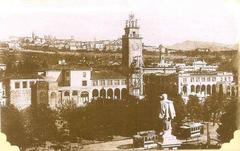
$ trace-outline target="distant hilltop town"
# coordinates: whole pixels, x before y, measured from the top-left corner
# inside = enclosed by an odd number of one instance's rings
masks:
[[[73,36],[67,39],[60,39],[50,35],[42,37],[38,36],[34,33],[33,32],[31,36],[21,37],[10,37],[8,41],[5,42],[5,47],[7,47],[11,50],[31,49],[54,50],[61,50],[78,51],[82,50],[83,51],[107,51],[111,50],[113,51],[117,51],[121,49],[121,39],[113,40],[101,40],[85,41],[81,41],[75,40]]]
[[[67,39],[59,39],[54,36],[49,35],[47,36],[42,37],[38,36],[34,33],[33,32],[31,36],[20,37],[12,36],[8,38],[10,39],[6,41],[1,43],[0,47],[4,47],[9,49],[10,50],[32,49],[45,50],[56,50],[83,51],[114,51],[112,52],[120,51],[122,48],[122,40],[123,39],[119,38],[115,40],[102,40],[84,41],[80,41],[76,40],[73,36]],[[155,46],[143,45],[145,50],[152,51],[156,51],[163,50],[163,46],[159,44],[159,47]]]

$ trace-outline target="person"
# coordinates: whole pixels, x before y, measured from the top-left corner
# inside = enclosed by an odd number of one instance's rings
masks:
[[[171,120],[175,118],[176,114],[174,106],[172,101],[170,100],[168,100],[168,98],[167,94],[163,94],[162,97],[163,98],[160,102],[160,109],[159,118],[163,121],[164,125],[164,131],[170,131],[170,133],[172,128],[171,125]]]

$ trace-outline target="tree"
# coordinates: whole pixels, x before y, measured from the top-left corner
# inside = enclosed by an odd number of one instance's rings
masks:
[[[204,113],[203,111],[204,120],[208,121],[212,120],[214,126],[217,120],[218,122],[220,114],[224,111],[224,109],[228,103],[229,101],[225,95],[219,94],[217,95],[212,95],[208,97],[207,98],[205,102],[204,101],[203,109]]]
[[[21,114],[17,108],[16,108],[12,105],[7,105],[9,106],[2,107],[2,132],[6,134],[7,136],[8,141],[13,145],[18,145],[16,146],[22,147],[24,146],[26,142],[25,137],[25,132],[24,125]]]
[[[57,120],[61,123],[63,124],[59,125],[58,133],[59,141],[70,140],[72,140],[78,136],[77,133],[77,131],[75,127],[76,121],[78,121],[77,119],[78,109],[76,105],[73,101],[68,101],[65,103],[61,104],[61,105],[57,110]],[[80,116],[79,118],[81,118]]]
[[[56,139],[57,129],[55,124],[56,118],[56,113],[50,109],[50,107],[44,104],[40,104],[36,106],[34,106],[32,105],[23,111],[24,116],[25,120],[25,125],[26,129],[27,137],[29,144],[27,145],[34,145],[32,144],[39,145],[44,143],[47,141],[51,141]]]
[[[189,118],[194,121],[197,120],[197,121],[202,120],[202,105],[201,105],[199,100],[198,97],[190,95],[189,98],[188,102],[186,108],[187,106],[187,113],[189,114]]]
[[[173,101],[174,106],[176,114],[176,116],[172,122],[173,132],[173,133],[177,134],[180,133],[180,126],[182,126],[185,118],[187,115],[187,109],[182,98],[179,94],[170,94],[169,98]]]
[[[235,130],[237,130],[237,99],[232,99],[226,107],[224,112],[220,119],[220,123],[218,129],[217,128],[218,138],[223,142],[228,142],[233,138],[233,134]]]

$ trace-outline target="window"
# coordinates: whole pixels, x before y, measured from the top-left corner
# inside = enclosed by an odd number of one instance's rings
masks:
[[[87,81],[85,80],[83,81],[82,82],[82,86],[87,86]]]
[[[72,96],[77,96],[78,94],[78,92],[77,91],[73,91],[72,94]]]
[[[86,72],[83,72],[83,77],[86,77]]]
[[[27,88],[27,81],[23,81],[23,88]]]
[[[137,32],[133,31],[133,37],[135,37],[136,33]]]
[[[192,77],[191,80],[191,82],[194,82],[194,77]]]
[[[200,78],[198,76],[196,80],[198,83],[200,80]]]
[[[183,78],[183,82],[186,83],[187,81],[187,79],[185,78]]]
[[[15,89],[19,89],[20,87],[20,83],[19,82],[15,82]]]
[[[98,86],[98,81],[96,80],[93,81],[93,86]]]
[[[122,85],[126,85],[126,80],[122,80],[121,83]]]
[[[100,83],[101,86],[104,86],[105,84],[105,80],[101,80]]]
[[[210,82],[211,80],[210,76],[209,78],[208,76],[207,81]]]
[[[205,82],[205,77],[202,77],[202,82]]]
[[[30,86],[31,88],[34,84],[34,81],[30,81]]]
[[[64,96],[70,96],[69,92],[67,91],[65,91],[64,94]]]
[[[212,81],[216,81],[216,77],[214,77],[213,76]]]
[[[86,91],[85,91],[81,93],[81,100],[85,102],[89,101],[89,93]]]
[[[119,80],[114,80],[114,85],[119,85],[120,84]]]
[[[108,85],[112,85],[113,81],[112,83],[112,80],[108,80]]]

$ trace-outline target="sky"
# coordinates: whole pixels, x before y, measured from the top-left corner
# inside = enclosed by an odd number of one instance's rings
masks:
[[[187,40],[216,42],[230,44],[237,43],[239,30],[237,27],[239,24],[239,18],[236,17],[236,11],[233,11],[233,4],[226,0],[0,0],[0,39],[6,39],[10,36],[30,36],[32,32],[40,36],[47,35],[52,35],[58,38],[69,38],[73,35],[76,40],[85,40],[116,39],[121,37],[124,33],[124,29],[125,21],[130,13],[134,13],[140,24],[140,33],[143,38],[143,42],[148,45],[156,45],[163,44],[167,45],[181,42]]]

